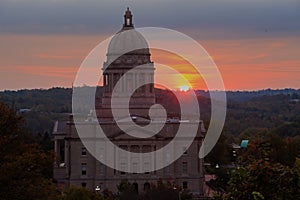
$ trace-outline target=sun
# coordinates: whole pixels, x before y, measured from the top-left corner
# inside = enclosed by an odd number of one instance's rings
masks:
[[[185,92],[189,90],[189,86],[185,85],[183,85],[179,87],[180,91],[181,91]]]

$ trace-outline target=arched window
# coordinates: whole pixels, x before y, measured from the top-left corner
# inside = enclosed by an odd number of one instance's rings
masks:
[[[129,26],[130,24],[130,18],[127,18],[126,21],[126,25]]]
[[[134,182],[133,184],[134,190],[137,194],[138,192],[138,183]]]
[[[144,184],[144,191],[146,191],[150,190],[150,184],[151,183],[147,182],[145,183]]]

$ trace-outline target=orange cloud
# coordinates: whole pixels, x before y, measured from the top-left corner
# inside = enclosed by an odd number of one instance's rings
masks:
[[[68,79],[74,78],[77,72],[78,68],[74,67],[67,67],[49,66],[17,66],[16,69],[21,70],[23,73],[28,74],[40,76],[55,77],[60,77]]]
[[[0,35],[0,52],[1,56],[0,65],[0,82],[1,90],[9,88],[14,89],[30,87],[31,88],[37,87],[70,86],[74,80],[77,71],[81,63],[87,54],[100,42],[107,37],[103,36],[83,36],[61,35],[52,36],[30,35]],[[227,90],[250,90],[268,88],[280,88],[289,87],[300,88],[300,45],[300,38],[281,38],[276,38],[243,39],[235,40],[205,40],[199,42],[213,58],[221,73]],[[205,89],[206,85],[204,80],[209,74],[199,74],[191,64],[179,56],[167,52],[151,49],[152,59],[155,63],[159,63],[167,65],[178,71],[182,75],[177,75],[162,68],[157,68],[155,72],[155,80],[170,83],[174,89],[178,89],[180,85],[185,84],[183,77],[186,78],[195,89]],[[182,44],[177,42],[173,48],[180,48]]]
[[[300,43],[300,38],[274,38],[270,39],[266,38],[261,38],[259,39],[251,39],[227,41],[201,41],[203,45],[214,59],[221,73],[227,90],[253,90],[267,88],[282,88],[287,87],[300,88],[300,45],[295,45]]]

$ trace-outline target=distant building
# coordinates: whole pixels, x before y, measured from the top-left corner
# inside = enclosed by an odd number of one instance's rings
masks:
[[[102,189],[107,188],[113,192],[117,192],[117,186],[122,179],[126,179],[134,185],[137,191],[141,193],[149,188],[151,184],[155,184],[160,178],[164,181],[169,181],[184,188],[188,188],[193,194],[204,195],[203,187],[204,183],[203,160],[199,159],[198,155],[205,133],[205,129],[201,120],[196,120],[192,121],[186,120],[181,123],[199,124],[199,129],[197,135],[189,148],[182,146],[174,147],[181,150],[183,154],[178,160],[163,169],[151,172],[139,173],[127,173],[110,168],[99,162],[90,154],[82,143],[76,131],[72,115],[67,121],[56,121],[54,130],[55,151],[57,155],[57,159],[54,168],[54,177],[60,186],[68,188],[71,185],[86,187],[92,189],[98,188]],[[154,65],[150,58],[150,52],[145,38],[138,32],[134,28],[131,11],[128,8],[124,16],[124,24],[118,35],[114,36],[109,45],[107,55],[108,62],[115,55],[119,54],[118,50],[129,45],[133,47],[143,45],[148,48],[141,49],[122,55],[108,66],[106,61],[104,64],[103,81],[104,92],[101,99],[97,103],[95,116],[91,115],[82,121],[82,125],[97,126],[100,124],[103,129],[106,130],[107,136],[114,144],[125,150],[135,152],[149,152],[157,150],[169,143],[176,133],[180,122],[179,119],[168,119],[160,132],[154,136],[146,139],[136,138],[122,132],[116,125],[111,113],[110,102],[113,87],[123,74],[139,65],[144,65],[145,69],[134,73],[128,79],[119,93],[120,107],[117,109],[127,109],[122,107],[122,96],[128,88],[133,86],[137,80],[143,80],[147,79],[153,81],[154,75]],[[126,124],[131,120],[135,121],[139,125],[147,124],[151,121],[148,116],[149,107],[155,103],[154,84],[148,84],[138,89],[131,98],[130,116],[118,116],[119,121]],[[120,166],[125,170],[129,165],[135,168],[150,169],[151,162],[156,158],[149,158],[149,160],[140,156],[133,158],[122,157],[118,152],[114,152],[115,156],[110,159],[115,159]],[[129,35],[125,30],[134,30]],[[138,131],[134,129],[129,131]]]

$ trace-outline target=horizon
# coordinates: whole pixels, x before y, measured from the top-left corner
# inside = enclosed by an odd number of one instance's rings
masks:
[[[272,91],[292,90],[298,91],[299,89],[300,91],[300,86],[299,88],[265,88],[253,90],[225,90],[225,92],[258,92],[271,90]],[[27,91],[36,90],[42,90],[61,89],[72,89],[72,87],[54,86],[53,87],[45,88],[22,88],[14,90],[7,90],[9,89],[0,90],[0,92],[15,92],[24,91],[29,90]],[[171,89],[165,88],[155,87],[153,88],[158,89],[171,91],[184,92],[188,92],[186,91],[182,91],[179,89]],[[221,93],[221,90],[212,90],[196,89],[189,89],[188,91],[192,90],[197,91],[212,92],[216,92],[220,91]],[[78,87],[93,87],[95,86],[83,85],[81,86]],[[97,87],[103,87],[102,85],[98,85]]]

